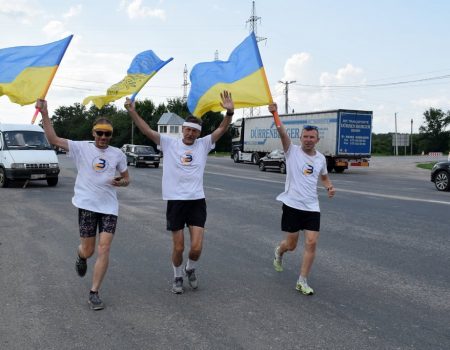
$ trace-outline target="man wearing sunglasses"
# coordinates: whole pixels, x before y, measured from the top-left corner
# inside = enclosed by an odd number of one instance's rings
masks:
[[[108,267],[110,249],[117,223],[118,213],[118,203],[116,191],[116,187],[123,186],[128,186],[130,180],[125,155],[120,149],[109,145],[113,132],[113,126],[107,118],[99,118],[94,122],[92,132],[95,142],[94,144],[88,141],[74,141],[58,137],[55,132],[48,115],[47,102],[38,98],[36,107],[41,112],[44,131],[50,143],[67,151],[69,156],[74,160],[78,171],[74,189],[74,196],[71,201],[78,210],[80,239],[75,266],[78,276],[83,277],[87,271],[87,259],[91,257],[95,251],[97,228],[99,233],[97,252],[97,259],[94,266],[92,286],[89,295],[89,303],[92,310],[100,310],[104,308],[104,304],[98,294],[99,289]]]
[[[221,123],[212,134],[200,138],[202,128],[200,120],[192,116],[187,118],[182,127],[182,139],[176,139],[152,130],[146,122],[136,112],[134,103],[130,99],[126,100],[125,107],[132,119],[141,131],[145,135],[161,148],[164,153],[162,188],[163,199],[167,201],[166,217],[167,221],[167,230],[172,231],[173,246],[172,253],[172,262],[174,273],[174,279],[171,291],[176,294],[184,293],[183,284],[183,274],[187,277],[191,289],[198,289],[198,283],[195,271],[201,254],[206,216],[206,205],[203,187],[203,176],[208,153],[214,148],[216,143],[227,130],[234,113],[234,105],[231,95],[227,90],[220,94],[222,107],[227,111]],[[184,226],[189,228],[191,244],[187,263],[183,268],[184,236]]]
[[[329,199],[334,196],[335,190],[328,175],[325,156],[314,148],[319,141],[319,131],[316,126],[304,125],[300,138],[300,146],[294,145],[290,139],[283,124],[276,128],[280,136],[286,159],[287,174],[286,178],[285,191],[276,198],[283,203],[282,210],[283,210],[281,224],[282,230],[286,233],[285,237],[275,249],[275,257],[273,263],[275,270],[279,272],[283,271],[282,258],[285,252],[295,250],[298,242],[300,229],[304,231],[305,240],[302,264],[300,268],[300,274],[296,284],[296,290],[305,295],[311,295],[315,292],[308,284],[307,279],[313,263],[320,229],[320,211],[317,190],[317,185],[319,177],[327,191]],[[277,104],[270,104],[269,110],[273,115],[277,110]]]

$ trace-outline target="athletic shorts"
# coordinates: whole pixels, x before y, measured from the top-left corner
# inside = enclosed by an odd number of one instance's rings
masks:
[[[167,203],[166,220],[167,226],[167,230],[171,231],[175,231],[182,230],[186,226],[195,226],[204,228],[206,220],[207,215],[206,206],[206,202],[204,198],[203,199],[191,200],[169,200]]]
[[[302,230],[316,231],[319,232],[320,230],[320,212],[306,211],[293,208],[283,204],[282,209],[283,210],[281,223],[281,227],[282,231],[287,232],[293,233]]]
[[[97,227],[99,233],[103,232],[107,232],[113,234],[115,233],[117,222],[117,216],[109,214],[98,213],[83,209],[79,209],[78,213],[79,223],[80,237],[88,238],[89,237],[95,237],[97,233]]]

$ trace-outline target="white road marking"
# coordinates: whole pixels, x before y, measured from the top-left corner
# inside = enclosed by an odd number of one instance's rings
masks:
[[[371,192],[352,190],[348,189],[344,189],[336,187],[336,193],[342,192],[358,194],[368,196],[372,196],[390,199],[421,202],[439,204],[450,205],[450,201],[445,201],[426,199],[417,198],[404,196],[391,195]],[[286,181],[279,181],[259,178],[236,175],[220,173],[212,172],[205,172],[205,173],[241,179],[266,182],[271,183],[275,183],[284,184]]]

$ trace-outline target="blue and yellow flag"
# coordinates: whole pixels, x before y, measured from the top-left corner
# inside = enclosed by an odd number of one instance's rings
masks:
[[[225,90],[231,91],[235,108],[251,107],[272,104],[272,98],[259,51],[254,33],[251,33],[231,54],[228,61],[217,61],[200,63],[194,66],[190,74],[191,86],[187,102],[189,110],[194,116],[199,117],[203,116],[206,112],[211,111],[217,112],[223,110],[220,104],[220,93]]]
[[[83,100],[83,104],[86,105],[92,101],[97,108],[101,108],[106,104],[114,101],[124,96],[134,94],[132,100],[142,88],[159,70],[173,59],[172,57],[166,61],[162,61],[151,49],[140,53],[134,58],[127,72],[127,76],[120,81],[109,88],[106,95],[94,96],[88,96]]]
[[[0,96],[5,95],[14,103],[25,105],[35,103],[38,98],[45,98],[47,91],[65,52],[73,36],[73,34],[61,40],[38,46],[23,46],[0,49]]]

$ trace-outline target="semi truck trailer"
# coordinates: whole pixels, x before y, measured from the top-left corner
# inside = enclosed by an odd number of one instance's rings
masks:
[[[338,109],[334,110],[280,115],[280,119],[284,125],[289,136],[294,144],[300,144],[300,137],[304,125],[313,125],[318,127],[320,140],[315,148],[326,157],[328,171],[342,172],[350,166],[369,166],[369,158],[371,157],[372,111]],[[281,141],[272,115],[239,119],[231,125],[232,144],[231,157],[235,162],[251,162],[257,165],[261,157],[277,149],[282,149]]]

